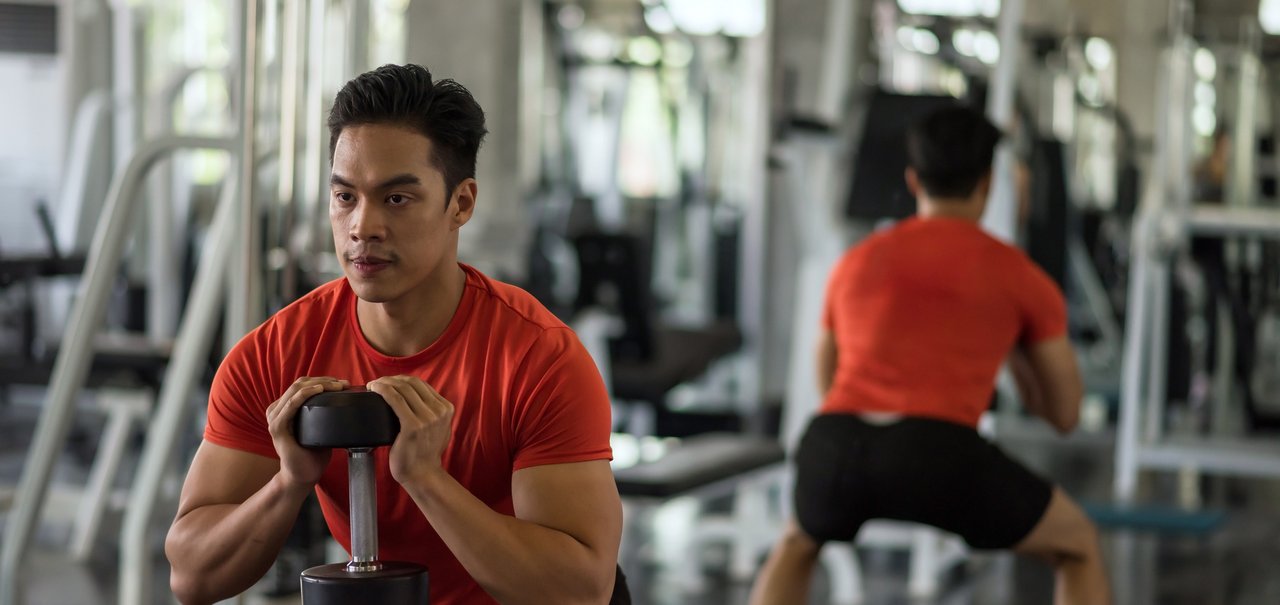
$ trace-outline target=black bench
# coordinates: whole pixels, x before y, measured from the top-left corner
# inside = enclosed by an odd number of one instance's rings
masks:
[[[748,435],[721,433],[706,433],[686,438],[660,458],[614,471],[615,479],[621,496],[664,499],[686,494],[720,483],[725,483],[753,472],[783,463],[787,456],[777,439]]]

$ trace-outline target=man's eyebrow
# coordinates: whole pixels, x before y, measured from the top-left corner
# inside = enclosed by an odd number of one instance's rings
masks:
[[[418,176],[408,173],[403,173],[390,178],[377,185],[376,189],[386,189],[399,186],[410,185],[421,185],[422,181]],[[330,179],[330,184],[355,189],[355,185],[339,174],[333,173]]]
[[[422,185],[421,179],[415,175],[407,173],[403,173],[392,177],[379,184],[378,189],[386,189],[399,186],[410,185]]]

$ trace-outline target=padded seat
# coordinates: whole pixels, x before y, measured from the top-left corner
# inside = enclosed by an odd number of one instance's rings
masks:
[[[625,497],[670,498],[783,462],[786,457],[784,450],[775,439],[750,435],[722,433],[707,433],[687,438],[660,458],[615,471],[615,478],[620,494]]]
[[[668,392],[678,385],[695,379],[705,373],[713,362],[738,350],[742,344],[742,333],[734,322],[720,321],[701,328],[680,328],[661,326],[654,332],[654,353],[650,359],[614,359],[612,365],[613,390],[616,397],[623,400],[644,401],[661,408]]]

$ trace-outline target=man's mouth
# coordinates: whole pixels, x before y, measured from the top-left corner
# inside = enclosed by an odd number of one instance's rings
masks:
[[[350,257],[350,261],[354,269],[362,276],[370,276],[379,272],[391,265],[391,260],[381,257],[367,256],[362,256]]]

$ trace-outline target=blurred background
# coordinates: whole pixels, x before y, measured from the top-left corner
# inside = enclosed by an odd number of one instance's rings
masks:
[[[479,206],[463,233],[459,260],[528,290],[577,330],[602,369],[615,403],[614,465],[629,517],[622,557],[637,603],[739,603],[788,512],[786,452],[818,404],[811,354],[827,271],[848,245],[915,211],[903,181],[905,127],[929,109],[958,101],[984,110],[1004,131],[985,228],[1027,251],[1063,288],[1087,389],[1081,429],[1064,439],[1023,413],[1011,381],[1002,374],[983,431],[1082,500],[1100,525],[1119,603],[1280,603],[1280,488],[1280,160],[1276,153],[1280,0],[518,0],[459,2],[392,0],[2,0],[0,9],[0,603],[170,603],[162,546],[184,471],[200,438],[209,379],[227,348],[268,315],[340,273],[327,222],[328,104],[347,79],[381,64],[413,62],[467,85],[486,112],[490,132],[478,159]],[[813,603],[1041,603],[1051,599],[1049,568],[1003,555],[967,551],[953,537],[915,526],[883,524],[825,556]],[[310,565],[343,559],[313,505],[304,512],[276,566],[241,602],[297,603],[297,573]]]

